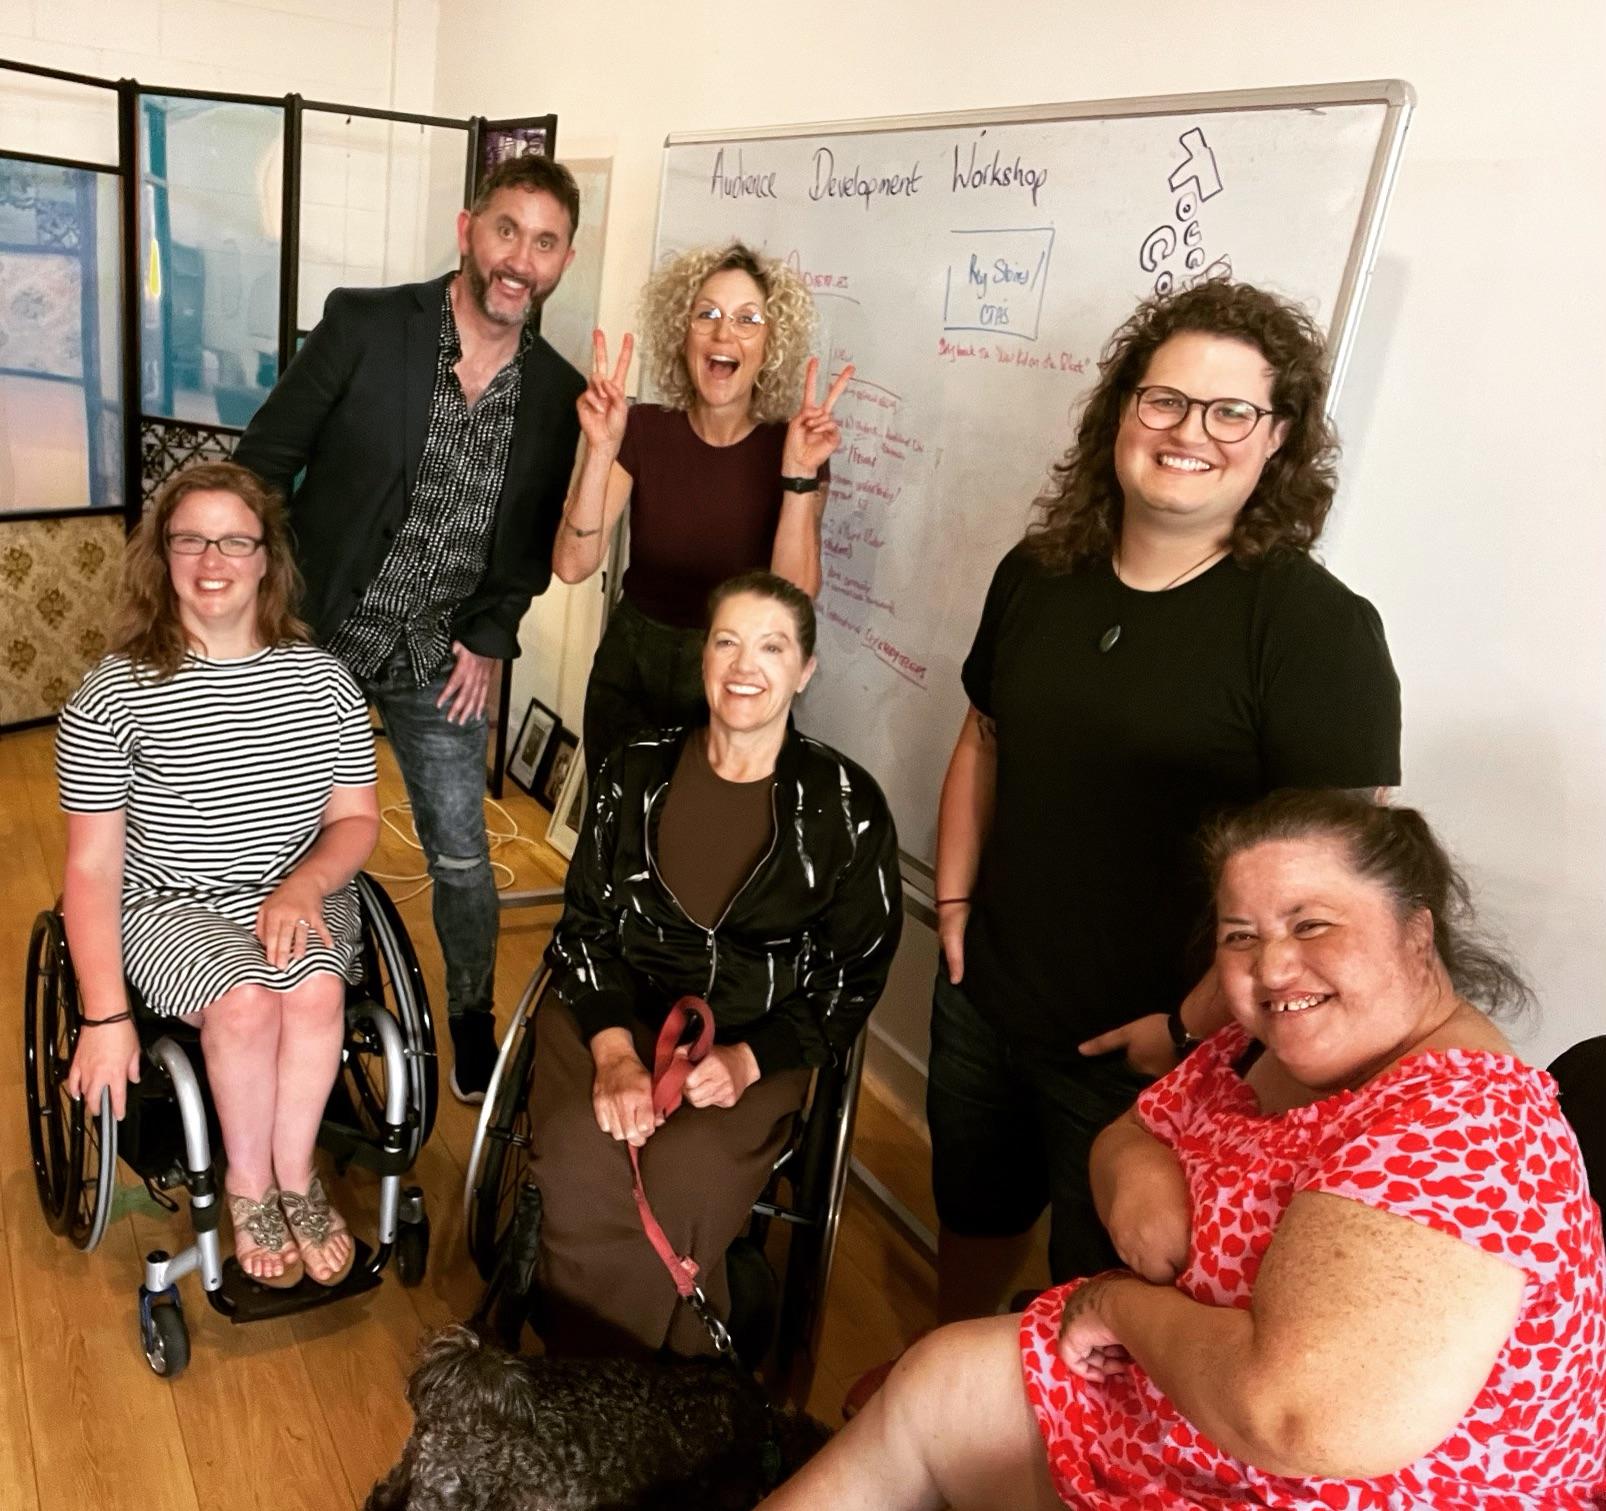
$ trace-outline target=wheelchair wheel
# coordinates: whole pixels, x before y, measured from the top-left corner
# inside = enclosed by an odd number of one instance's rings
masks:
[[[356,877],[363,917],[361,949],[364,976],[363,991],[375,1001],[389,1005],[400,1026],[406,1054],[408,1085],[407,1107],[412,1121],[406,1149],[409,1168],[433,1130],[438,1106],[438,1078],[433,1027],[425,985],[412,944],[396,907],[386,892],[364,873]],[[362,1131],[377,1138],[383,1129],[386,1092],[384,1060],[364,1034],[349,1035],[341,1069],[341,1082]]]
[[[58,913],[46,910],[36,918],[29,944],[24,1013],[24,1067],[31,1153],[37,1192],[49,1227],[87,1252],[98,1245],[108,1220],[115,1183],[117,1132],[108,1094],[93,1114],[66,1093],[65,1082],[79,1032],[79,1002],[62,920]]]
[[[190,1340],[187,1324],[176,1291],[160,1296],[153,1297],[141,1290],[141,1343],[148,1365],[157,1376],[172,1380],[184,1371],[190,1360]]]
[[[491,1280],[501,1242],[508,1227],[529,1165],[530,1117],[528,1105],[535,1047],[535,1013],[521,1007],[511,1031],[513,1041],[506,1046],[477,1130],[477,1170],[471,1162],[466,1234],[469,1251],[483,1280]]]

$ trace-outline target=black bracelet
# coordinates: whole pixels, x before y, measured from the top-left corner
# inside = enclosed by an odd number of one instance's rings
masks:
[[[131,1020],[132,1016],[131,1011],[125,1010],[118,1014],[99,1019],[79,1018],[80,1027],[94,1027],[103,1026]]]
[[[780,479],[780,483],[783,491],[805,494],[818,491],[820,487],[819,477],[803,477],[782,475]]]
[[[1187,1028],[1182,1016],[1180,1008],[1174,1008],[1167,1016],[1167,1028],[1174,1047],[1179,1056],[1187,1056],[1204,1041],[1192,1035]]]
[[[968,904],[973,900],[969,895],[961,897],[940,898],[935,900],[935,906],[940,907],[946,905]]]

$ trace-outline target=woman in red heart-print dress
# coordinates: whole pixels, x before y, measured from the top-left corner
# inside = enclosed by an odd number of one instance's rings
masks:
[[[1044,1293],[1024,1315],[947,1327],[910,1352],[869,1407],[765,1508],[1070,1507],[1099,1511],[1265,1506],[1297,1511],[1581,1511],[1606,1504],[1606,1267],[1600,1216],[1550,1078],[1518,1060],[1485,1011],[1520,1006],[1529,996],[1519,977],[1464,929],[1465,888],[1419,814],[1339,792],[1277,793],[1214,831],[1218,965],[1235,1020],[1147,1093],[1095,1146],[1093,1187],[1125,1269]]]

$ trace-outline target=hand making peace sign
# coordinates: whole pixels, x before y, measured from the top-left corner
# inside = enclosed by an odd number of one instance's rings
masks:
[[[586,389],[577,400],[577,410],[582,431],[590,449],[616,456],[625,434],[629,408],[624,386],[633,351],[634,337],[627,332],[622,342],[617,363],[609,376],[606,336],[600,328],[594,331],[594,362]]]
[[[832,416],[832,411],[855,373],[851,364],[844,367],[830,387],[822,405],[815,402],[820,360],[811,357],[806,370],[803,401],[797,413],[789,423],[783,451],[782,472],[784,476],[813,476],[834,452],[841,439],[840,425]]]

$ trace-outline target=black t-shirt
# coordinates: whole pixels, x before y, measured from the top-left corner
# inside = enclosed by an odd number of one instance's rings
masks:
[[[1307,556],[1246,567],[1227,558],[1194,580],[1163,592],[1142,592],[1122,585],[1104,559],[1053,575],[1020,545],[1004,558],[995,574],[962,679],[971,703],[997,725],[997,798],[966,937],[964,989],[1025,1048],[1066,1059],[1081,1039],[1178,1003],[1209,963],[1207,889],[1195,837],[1209,816],[1284,786],[1368,787],[1399,782],[1400,690],[1376,610]],[[1122,633],[1107,653],[1100,639],[1117,623]]]

